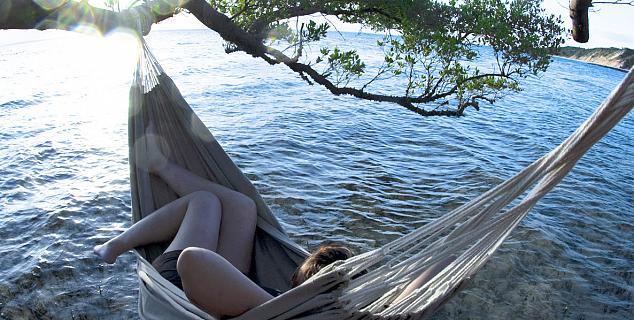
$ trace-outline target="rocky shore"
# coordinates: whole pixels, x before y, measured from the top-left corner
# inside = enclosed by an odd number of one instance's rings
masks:
[[[562,47],[558,55],[564,57],[575,59],[609,67],[625,70],[629,70],[634,64],[634,50],[626,48],[595,48],[587,49],[576,47],[571,47]]]

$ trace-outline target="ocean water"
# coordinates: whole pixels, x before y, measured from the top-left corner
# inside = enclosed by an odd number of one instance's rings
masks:
[[[544,75],[523,81],[524,91],[460,118],[422,118],[398,106],[333,96],[321,87],[309,85],[283,66],[272,66],[241,53],[225,55],[219,38],[208,30],[153,32],[147,40],[167,73],[174,79],[181,92],[243,171],[251,179],[294,240],[310,248],[325,240],[346,242],[363,252],[404,234],[493,187],[559,144],[584,121],[625,75],[621,72],[557,57]],[[131,38],[119,34],[105,39],[65,32],[1,31],[0,36],[0,300],[0,319],[117,319],[136,318],[138,288],[133,255],[125,254],[113,265],[103,265],[92,254],[91,247],[116,235],[131,224],[127,155],[127,102],[136,49]],[[469,285],[436,313],[434,319],[633,319],[634,315],[634,116],[630,115],[585,155],[569,176],[538,204]],[[332,35],[328,42],[344,45],[354,43],[373,68],[381,58],[372,46],[377,35]],[[380,83],[380,91],[399,87],[394,79]]]

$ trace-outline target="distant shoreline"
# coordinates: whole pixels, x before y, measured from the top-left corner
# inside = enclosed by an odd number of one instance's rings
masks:
[[[556,57],[568,60],[586,63],[588,64],[606,68],[622,72],[626,73],[629,72],[629,69],[625,69],[614,67],[607,65],[596,63],[579,59],[569,57],[558,55],[553,55],[556,56]]]
[[[586,49],[578,47],[569,46],[561,47],[558,53],[553,55],[558,57],[580,61],[595,65],[600,66],[627,73],[634,65],[634,49],[626,48],[594,48]],[[63,31],[63,35],[59,30],[0,30],[0,47],[38,42],[43,41],[59,40],[67,36],[77,35],[81,35],[81,33]],[[153,31],[160,32],[173,32],[210,30],[205,28],[201,28],[165,29],[157,28]],[[346,33],[354,33],[358,34],[359,32],[343,32]],[[370,35],[373,33],[361,32]]]
[[[562,47],[557,55],[557,56],[570,59],[586,62],[592,64],[609,68],[620,71],[627,72],[634,66],[634,50],[626,48],[597,48],[587,49],[576,47]]]

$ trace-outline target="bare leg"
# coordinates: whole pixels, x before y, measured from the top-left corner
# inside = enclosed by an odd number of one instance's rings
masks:
[[[213,193],[220,199],[222,206],[222,217],[217,250],[214,250],[246,275],[250,270],[254,237],[257,220],[257,213],[255,204],[252,199],[243,194],[207,180],[168,160],[162,153],[159,147],[157,139],[161,139],[154,132],[154,128],[151,124],[146,130],[148,163],[151,172],[160,177],[181,197],[198,191],[205,191]]]
[[[121,234],[105,243],[94,248],[94,252],[102,258],[106,263],[114,263],[119,255],[135,247],[148,244],[173,240],[166,251],[181,250],[191,246],[195,246],[212,250],[217,250],[219,232],[221,217],[221,207],[219,199],[214,194],[202,191],[193,193],[169,203],[133,225]]]
[[[397,303],[408,296],[410,294],[416,289],[421,287],[434,277],[456,259],[456,255],[451,255],[444,258],[433,264],[425,270],[405,288],[401,294],[392,302],[393,304]]]
[[[199,248],[187,248],[179,256],[177,268],[182,280],[183,288],[189,300],[210,314],[218,317],[227,316],[236,316],[273,298],[272,296],[258,286],[232,266],[229,262],[219,255],[211,251]]]

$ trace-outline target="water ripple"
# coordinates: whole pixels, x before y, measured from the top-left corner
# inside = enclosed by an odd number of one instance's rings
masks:
[[[350,97],[334,97],[321,87],[309,86],[281,66],[273,66],[240,54],[224,55],[219,38],[203,31],[155,32],[148,38],[157,56],[195,110],[256,187],[294,240],[310,248],[326,240],[346,242],[359,251],[370,250],[406,233],[455,208],[501,182],[564,140],[592,111],[624,75],[620,72],[556,57],[548,74],[523,81],[526,89],[464,118],[422,118],[397,106],[360,101]],[[130,206],[127,158],[127,89],[129,73],[95,81],[93,74],[67,58],[73,50],[26,43],[3,47],[0,63],[11,71],[12,80],[0,75],[0,96],[0,193],[0,256],[0,317],[115,319],[136,317],[137,280],[134,271],[134,256],[126,254],[113,266],[99,264],[89,250],[130,225]],[[634,263],[634,162],[634,119],[630,115],[580,161],[576,169],[550,194],[544,198],[468,286],[436,314],[435,319],[634,319],[632,267]],[[34,62],[45,56],[59,62],[51,72],[35,78],[42,65],[25,65],[12,60],[17,53]],[[359,35],[362,55],[379,64],[372,45],[377,36]],[[107,98],[95,91],[108,91],[108,107],[89,108]],[[389,82],[380,84],[388,91],[398,86]]]

